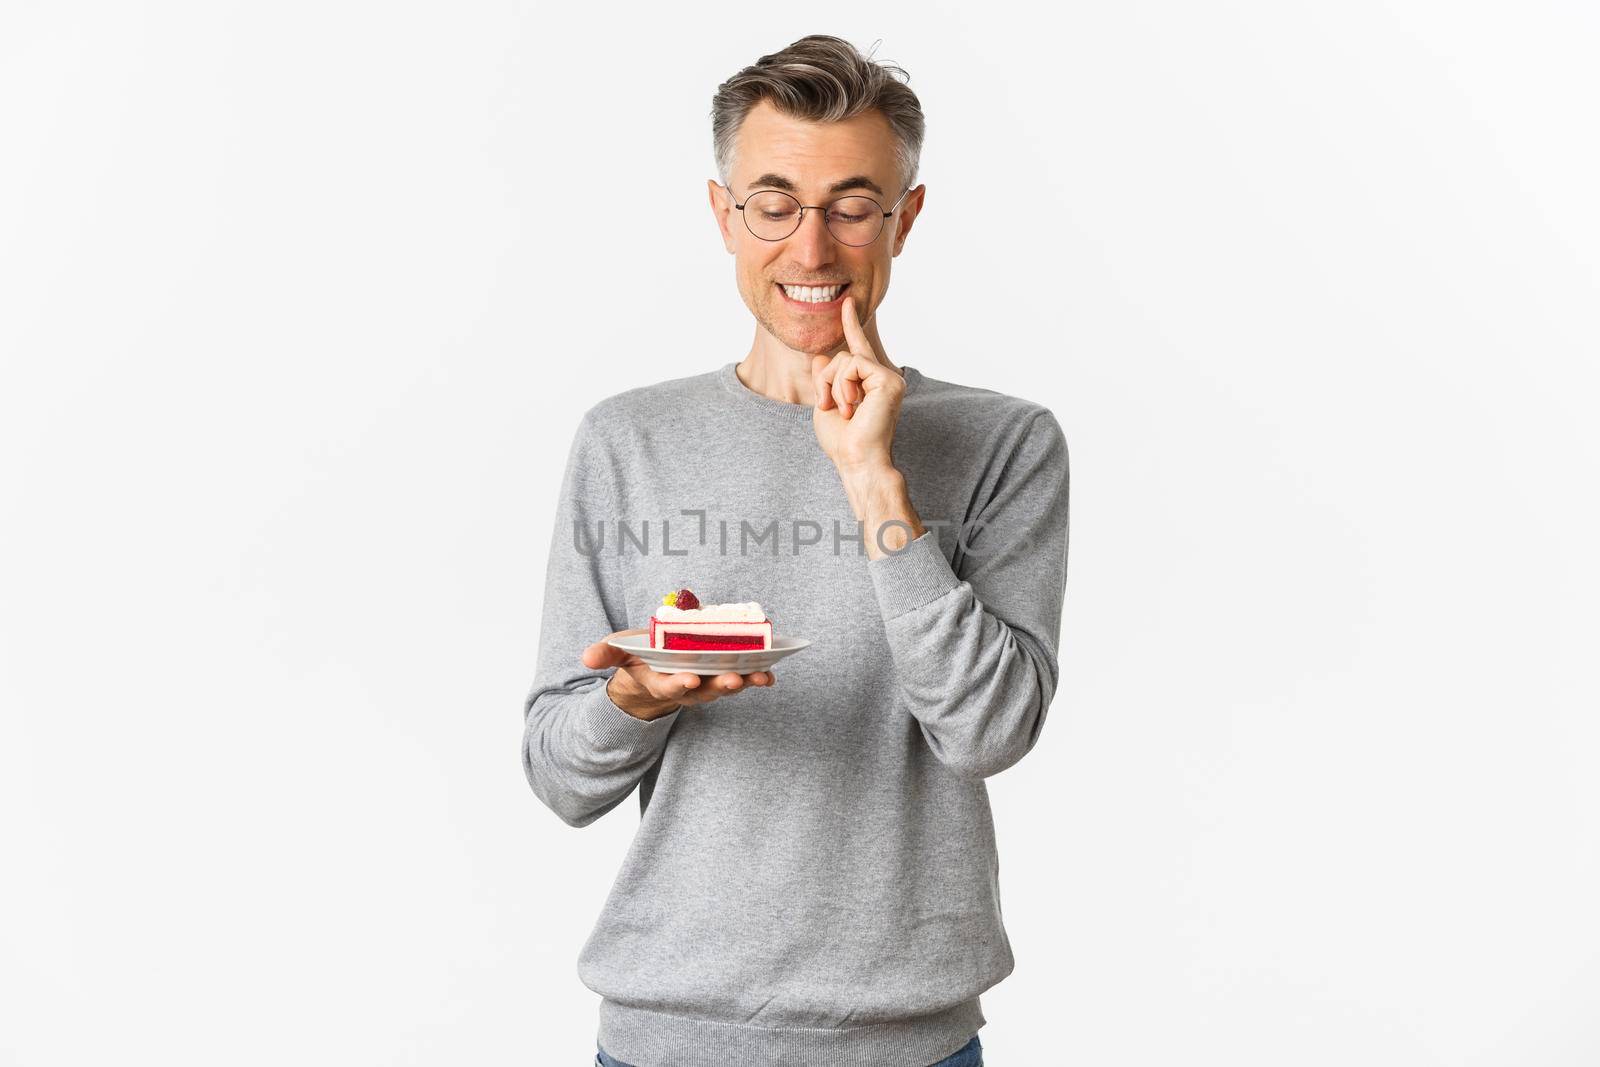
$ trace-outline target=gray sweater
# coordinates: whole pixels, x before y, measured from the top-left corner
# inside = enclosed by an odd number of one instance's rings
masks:
[[[576,968],[582,982],[601,997],[598,1040],[610,1055],[639,1067],[925,1067],[962,1047],[985,1022],[978,996],[1011,973],[1015,960],[1002,922],[996,846],[985,780],[1018,762],[1038,741],[1058,680],[1057,654],[1068,541],[1068,450],[1052,411],[1028,400],[929,378],[910,366],[892,453],[927,532],[897,554],[870,561],[839,477],[815,438],[810,406],[780,402],[748,389],[729,363],[717,370],[623,391],[585,412],[567,458],[545,585],[536,677],[525,703],[524,769],[534,794],[571,827],[587,826],[639,789],[640,823]],[[703,603],[759,600],[779,635],[808,638],[812,646],[777,663],[775,687],[755,687],[646,722],[608,699],[609,670],[586,669],[581,651],[616,630],[644,626],[665,592],[690,587]]]

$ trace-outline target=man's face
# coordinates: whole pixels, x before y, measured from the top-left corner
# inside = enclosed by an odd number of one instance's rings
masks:
[[[828,355],[846,347],[839,305],[849,295],[865,322],[887,293],[892,259],[899,254],[924,195],[921,189],[907,196],[873,243],[857,247],[839,241],[824,225],[823,211],[805,210],[799,229],[781,241],[765,241],[752,234],[722,188],[712,183],[712,203],[727,249],[735,255],[739,292],[761,326],[778,341],[794,351]],[[737,134],[730,185],[739,204],[759,189],[783,189],[805,205],[825,206],[841,196],[864,194],[890,209],[901,196],[891,128],[880,112],[870,111],[840,123],[810,123],[781,114],[768,101],[761,101],[746,116]],[[789,299],[778,282],[805,284],[848,283],[848,288],[828,305],[814,306]],[[835,190],[834,183],[857,178],[867,178],[876,188],[865,185]],[[790,189],[772,179],[777,177],[794,184]]]

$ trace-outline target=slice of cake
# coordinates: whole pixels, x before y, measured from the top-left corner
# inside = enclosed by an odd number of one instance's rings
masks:
[[[666,594],[650,620],[649,643],[652,648],[673,650],[732,651],[771,649],[774,635],[773,625],[757,602],[748,602],[702,605],[689,589],[681,589],[674,593]]]

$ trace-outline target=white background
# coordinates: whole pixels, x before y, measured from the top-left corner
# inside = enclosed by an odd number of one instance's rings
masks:
[[[808,32],[834,32],[906,68],[927,114],[926,203],[879,316],[890,356],[936,377],[1023,395],[1055,410],[1071,445],[1073,519],[1060,688],[1039,747],[991,783],[1015,973],[984,996],[989,1065],[1574,1065],[1600,1061],[1600,687],[1595,683],[1598,287],[1597,10],[1587,3],[1229,3],[863,5],[796,18],[756,4],[695,11],[566,4],[7,4],[0,18],[0,538],[0,1006],[0,1063],[583,1065],[592,1060],[597,1002],[574,966],[638,819],[635,798],[580,833],[543,808],[524,782],[517,752],[561,464],[579,415],[603,395],[744,357],[753,328],[706,205],[711,92],[740,67]],[[644,190],[657,206],[646,218],[604,209]]]

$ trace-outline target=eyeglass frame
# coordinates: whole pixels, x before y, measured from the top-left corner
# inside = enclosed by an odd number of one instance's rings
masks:
[[[804,211],[809,210],[823,211],[825,230],[836,240],[848,247],[868,247],[877,242],[886,228],[880,221],[880,229],[870,241],[857,245],[842,241],[827,226],[828,208],[840,200],[852,197],[866,199],[882,211],[882,205],[870,196],[858,193],[844,193],[828,205],[821,206],[800,204],[795,228],[781,238],[766,238],[754,232],[743,210],[750,198],[763,192],[775,192],[787,196],[798,204],[798,198],[781,189],[757,189],[746,195],[745,204],[738,204],[736,195],[729,185],[723,184],[723,188],[728,192],[735,208],[740,211],[748,232],[757,239],[772,243],[785,240],[797,233],[804,222]],[[886,220],[893,215],[905,198],[915,187],[907,187],[890,209],[882,213],[882,218]]]

